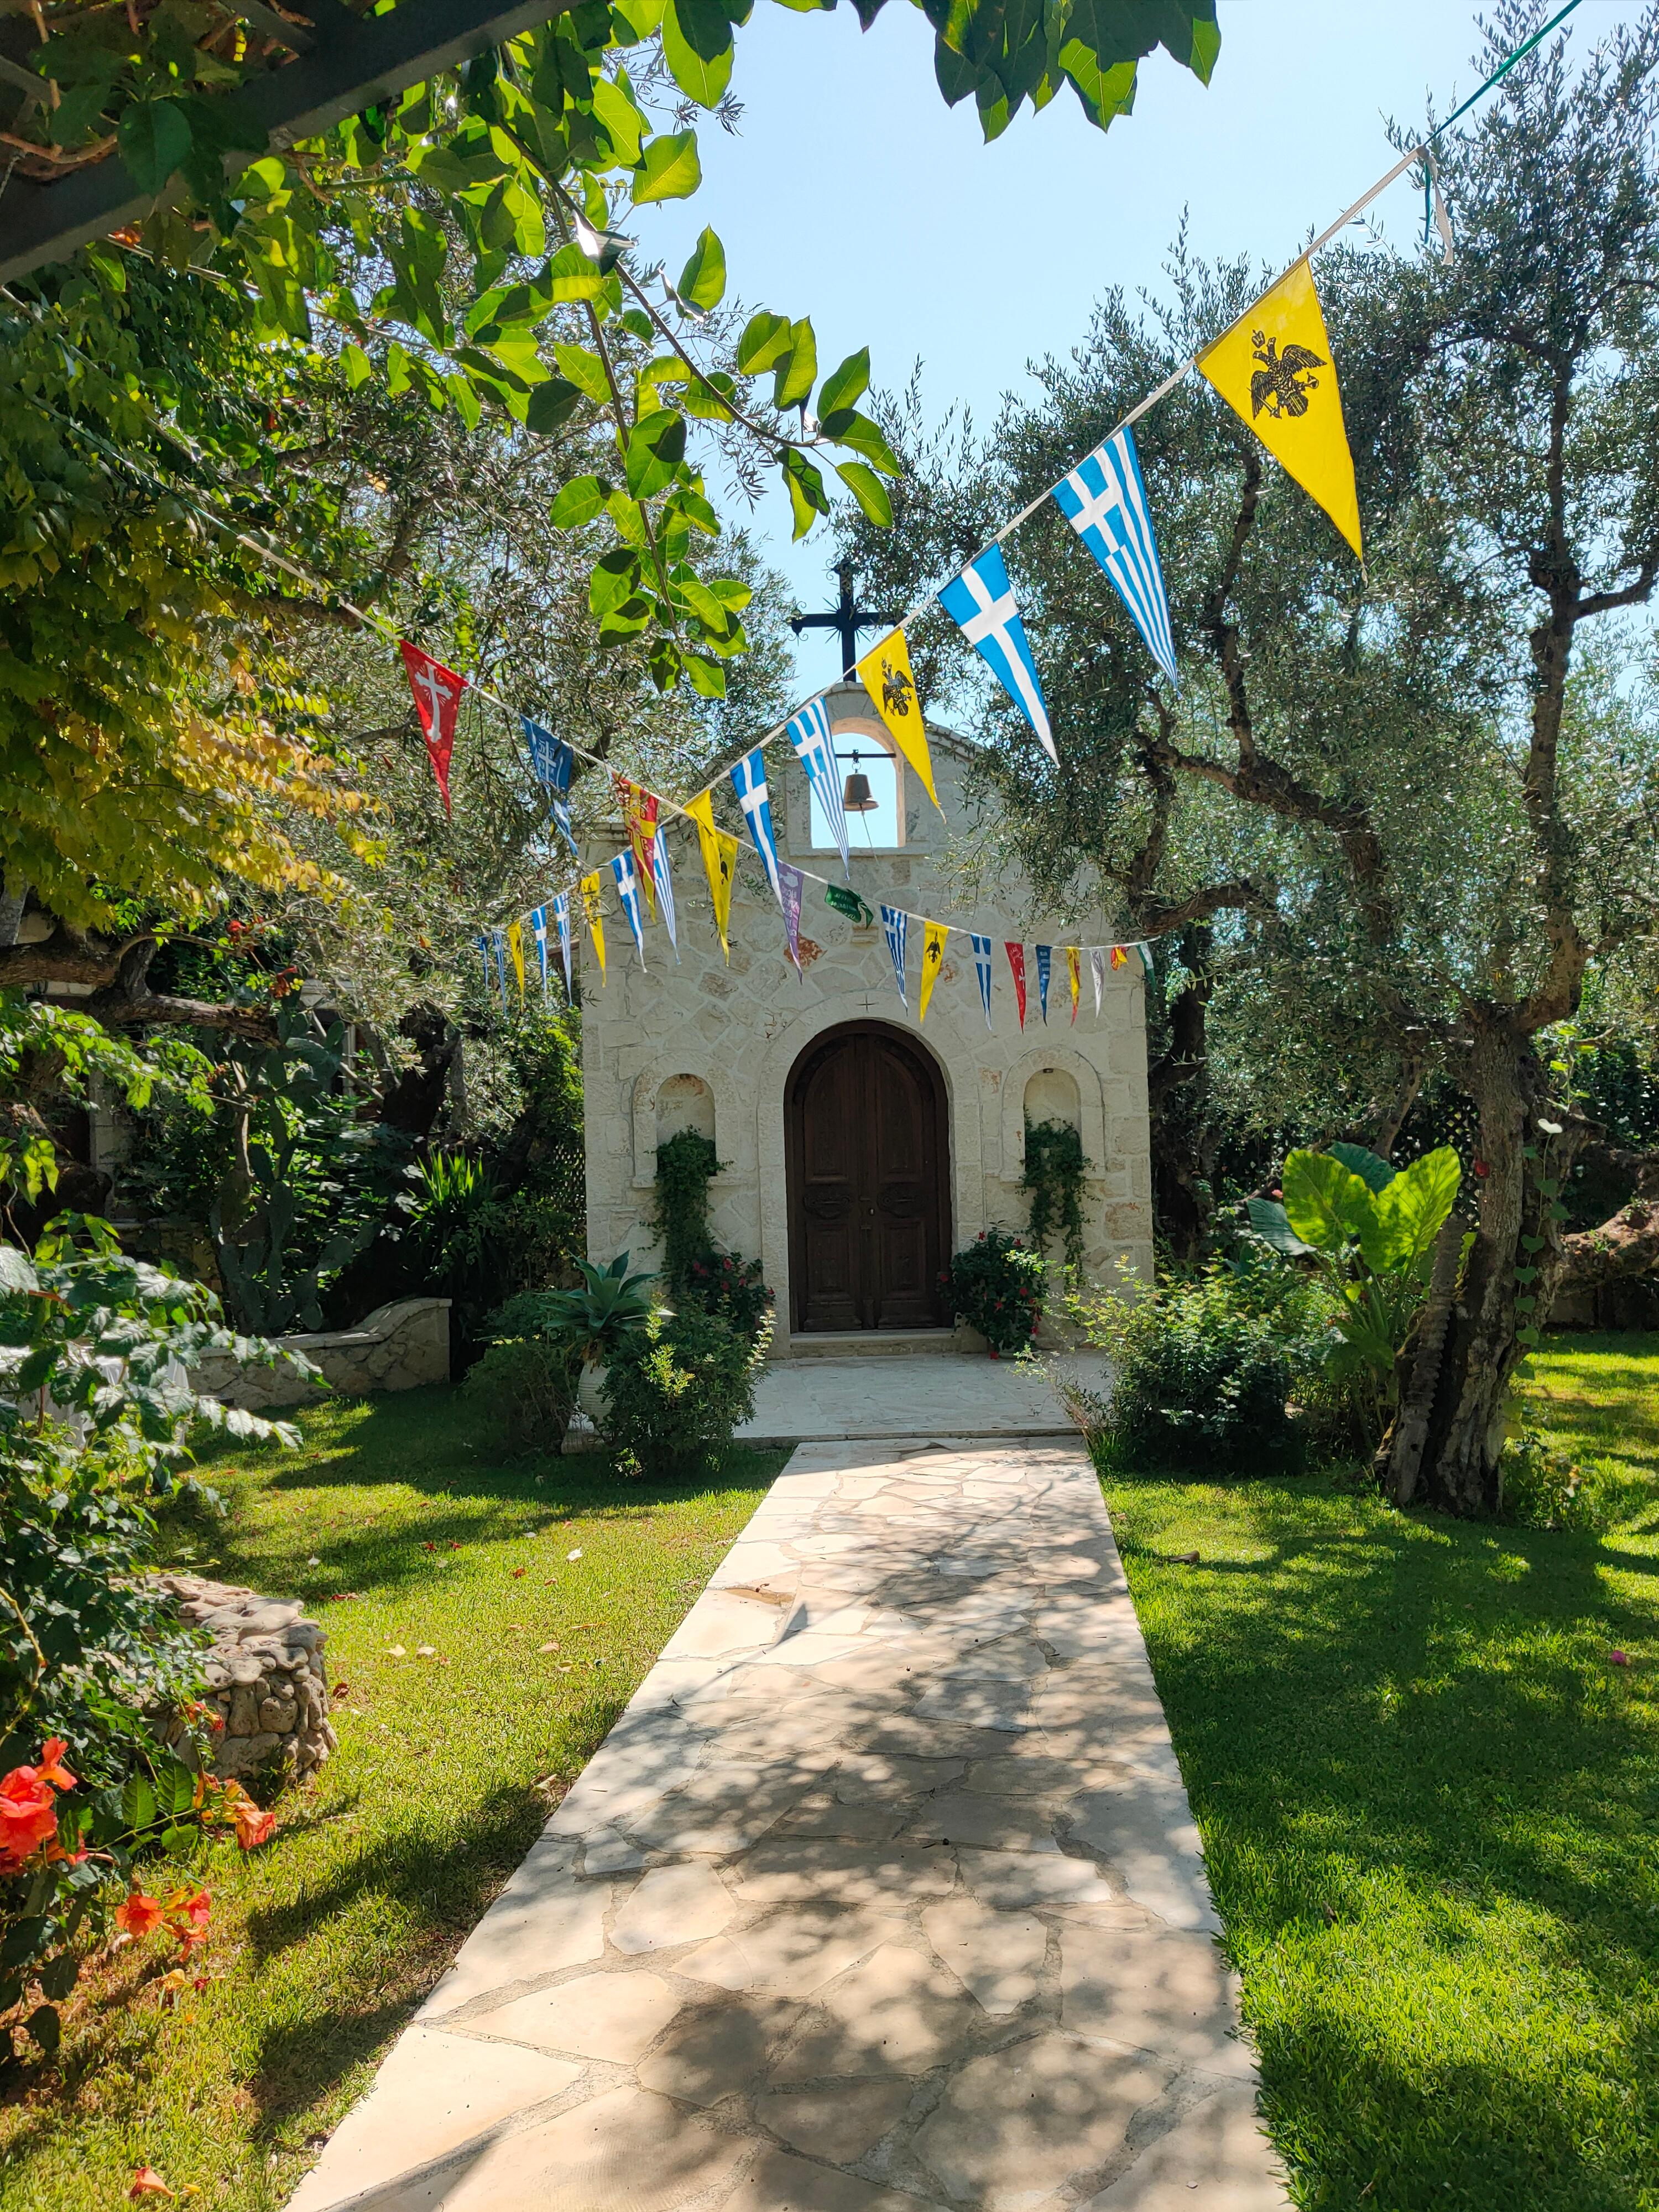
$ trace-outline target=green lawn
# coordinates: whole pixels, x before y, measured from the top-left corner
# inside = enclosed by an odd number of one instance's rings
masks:
[[[1528,1414],[1577,1454],[1617,1458],[1626,1517],[1600,1539],[1406,1517],[1316,1478],[1230,1484],[1108,1475],[1104,1484],[1261,2052],[1270,2120],[1301,2205],[1324,2212],[1653,2212],[1659,2205],[1659,1337],[1556,1338],[1533,1362]]]
[[[474,1441],[476,1413],[455,1392],[434,1389],[307,1413],[301,1452],[234,1454],[206,1471],[231,1507],[224,1524],[182,1532],[179,1543],[222,1578],[304,1599],[325,1627],[340,1751],[314,1787],[287,1792],[276,1838],[250,1858],[216,1845],[206,1869],[215,1901],[209,1990],[180,2011],[163,2010],[155,1979],[170,1961],[153,1944],[92,1982],[66,2018],[64,2075],[48,2070],[0,2111],[0,2202],[9,2212],[107,2212],[142,2161],[216,2209],[280,2205],[325,2134],[367,2083],[374,2062],[475,1923],[684,1614],[786,1455],[733,1452],[718,1486],[623,1485],[595,1458],[504,1463]]]

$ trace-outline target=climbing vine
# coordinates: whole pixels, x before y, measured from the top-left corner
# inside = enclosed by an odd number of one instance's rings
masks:
[[[684,1290],[693,1263],[708,1259],[714,1249],[708,1223],[708,1184],[722,1168],[713,1140],[687,1128],[657,1146],[654,1211],[650,1226],[663,1245],[663,1274],[674,1290]]]
[[[1083,1151],[1079,1132],[1069,1122],[1054,1119],[1036,1124],[1028,1119],[1025,1125],[1025,1164],[1019,1187],[1030,1196],[1029,1231],[1032,1245],[1041,1253],[1056,1231],[1062,1236],[1066,1265],[1072,1273],[1080,1269],[1083,1260],[1083,1183],[1090,1164]]]

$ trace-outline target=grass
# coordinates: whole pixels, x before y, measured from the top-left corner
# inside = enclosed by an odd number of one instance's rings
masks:
[[[1390,1512],[1376,1498],[1316,1479],[1223,1482],[1106,1474],[1105,1490],[1198,1821],[1261,2063],[1269,2120],[1301,2207],[1335,2212],[1654,2212],[1659,2206],[1659,1337],[1556,1338],[1532,1361],[1527,1415],[1575,1454],[1612,1462],[1601,1473],[1623,1517],[1601,1536],[1539,1533]]]
[[[732,1451],[716,1486],[620,1484],[600,1458],[504,1463],[476,1437],[474,1411],[449,1389],[434,1389],[307,1413],[300,1452],[235,1454],[207,1470],[230,1507],[226,1521],[187,1530],[173,1559],[270,1593],[301,1595],[325,1627],[340,1750],[314,1785],[286,1792],[275,1839],[250,1857],[216,1845],[204,1872],[215,1901],[208,1990],[168,2011],[156,1984],[170,1960],[152,1943],[88,1978],[67,2013],[62,2069],[41,2068],[0,2112],[0,2204],[9,2212],[108,2212],[143,2162],[224,2212],[260,2212],[283,2201],[325,2135],[367,2083],[374,2061],[453,1955],[686,1612],[787,1455]]]

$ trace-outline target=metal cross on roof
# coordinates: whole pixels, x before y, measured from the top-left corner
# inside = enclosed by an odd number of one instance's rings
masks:
[[[837,606],[827,611],[791,617],[790,627],[798,637],[806,629],[828,629],[836,631],[841,638],[843,675],[851,675],[857,658],[857,635],[861,629],[890,629],[899,619],[894,615],[862,609],[857,605],[853,586],[853,563],[845,561],[838,564],[836,571],[841,587]]]

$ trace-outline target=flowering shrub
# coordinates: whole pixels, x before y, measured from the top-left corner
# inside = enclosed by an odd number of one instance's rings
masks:
[[[713,1252],[690,1261],[685,1270],[684,1291],[708,1312],[728,1322],[740,1333],[756,1340],[769,1328],[775,1296],[762,1278],[761,1261],[724,1252]]]
[[[1045,1274],[1042,1255],[1022,1238],[997,1229],[981,1231],[974,1243],[956,1255],[950,1268],[941,1273],[939,1285],[950,1297],[953,1312],[987,1337],[993,1355],[1026,1349],[1034,1336],[1041,1319]]]

